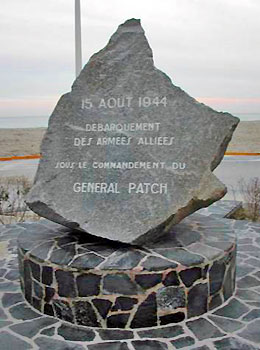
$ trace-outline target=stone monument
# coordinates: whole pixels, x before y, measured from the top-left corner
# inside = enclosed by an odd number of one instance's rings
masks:
[[[238,123],[238,119],[227,113],[220,113],[198,102],[172,83],[169,77],[154,67],[152,53],[139,20],[131,19],[120,26],[104,49],[93,55],[74,83],[70,92],[62,96],[50,118],[49,125],[41,147],[42,156],[32,189],[27,198],[27,203],[32,210],[47,219],[31,225],[27,232],[21,235],[18,242],[22,291],[29,303],[42,312],[79,325],[96,327],[123,328],[150,327],[179,322],[190,317],[201,315],[221,304],[232,295],[235,285],[235,265],[236,243],[235,237],[223,223],[211,218],[203,218],[198,214],[189,215],[198,209],[209,205],[223,197],[227,189],[212,173],[222,159],[226,148]],[[220,226],[222,233],[215,233]]]
[[[239,120],[227,113],[219,113],[204,105],[199,103],[173,84],[165,74],[154,67],[152,51],[145,36],[139,20],[132,19],[121,25],[112,37],[106,47],[92,57],[72,86],[72,91],[61,97],[49,121],[49,126],[41,147],[42,156],[33,187],[27,201],[30,208],[41,216],[73,229],[78,229],[97,236],[127,243],[139,244],[159,238],[172,226],[199,208],[204,207],[223,197],[227,189],[212,173],[223,157],[225,149]]]

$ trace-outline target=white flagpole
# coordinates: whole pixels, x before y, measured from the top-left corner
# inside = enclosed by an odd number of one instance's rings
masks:
[[[76,78],[77,78],[82,68],[82,58],[81,39],[81,21],[80,4],[80,0],[75,0],[75,68]]]

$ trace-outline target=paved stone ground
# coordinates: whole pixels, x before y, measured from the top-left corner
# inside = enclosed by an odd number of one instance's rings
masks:
[[[237,274],[237,286],[235,295],[218,308],[200,317],[196,317],[180,323],[151,329],[125,330],[102,329],[83,327],[76,327],[66,322],[36,312],[24,299],[20,290],[16,246],[17,237],[23,228],[18,224],[0,226],[0,350],[17,349],[21,350],[26,349],[81,350],[85,349],[94,350],[171,350],[175,349],[200,350],[260,350],[260,224],[253,223],[246,221],[233,221],[233,226],[236,230],[238,239]],[[224,218],[239,203],[231,201],[220,201],[206,209],[201,209],[200,213],[209,216],[220,217],[222,221],[229,220]]]

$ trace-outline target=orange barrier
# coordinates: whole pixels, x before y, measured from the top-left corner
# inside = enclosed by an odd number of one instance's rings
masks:
[[[35,154],[31,155],[17,156],[4,157],[0,157],[0,161],[5,161],[27,159],[38,159],[42,156],[39,154]]]
[[[241,153],[243,152],[226,152],[225,155],[244,156],[260,156],[260,153],[247,152]]]
[[[28,159],[37,159],[41,158],[41,155],[39,154],[33,154],[33,155],[15,156],[4,157],[0,157],[0,161],[21,160]],[[260,153],[256,153],[246,152],[245,153],[239,152],[226,152],[225,155],[236,156],[260,156]]]

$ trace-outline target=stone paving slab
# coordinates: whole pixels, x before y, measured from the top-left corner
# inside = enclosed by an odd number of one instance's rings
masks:
[[[110,329],[100,329],[88,327],[76,327],[66,322],[36,312],[23,298],[20,289],[16,248],[17,237],[29,223],[0,226],[0,350],[12,349],[73,350],[172,350],[176,349],[191,350],[260,350],[260,224],[246,221],[233,221],[238,240],[237,279],[237,287],[235,295],[218,308],[200,317],[194,317],[185,322],[147,329],[126,330]],[[224,218],[240,203],[232,201],[219,201],[208,208],[200,210],[200,214],[218,216],[224,222],[229,219]],[[221,226],[216,229],[216,233],[221,231]]]

